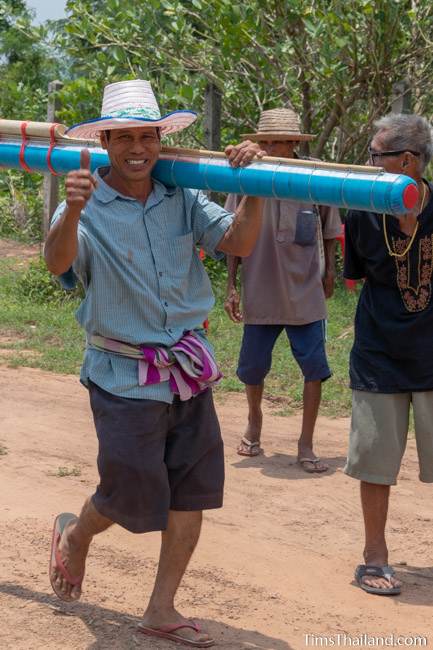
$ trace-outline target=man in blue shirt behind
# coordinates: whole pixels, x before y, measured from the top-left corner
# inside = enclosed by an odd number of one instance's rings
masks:
[[[144,634],[179,641],[195,647],[209,647],[214,641],[174,609],[174,597],[200,535],[203,509],[222,507],[224,475],[223,443],[212,399],[211,385],[221,377],[201,327],[214,302],[209,280],[197,254],[197,244],[216,259],[226,253],[239,256],[250,255],[259,233],[263,203],[261,198],[246,197],[234,215],[207,200],[199,191],[166,187],[150,177],[160,154],[160,136],[186,127],[196,118],[194,112],[177,111],[162,117],[148,81],[136,80],[111,84],[105,88],[101,117],[72,127],[67,134],[88,139],[100,135],[102,147],[107,150],[111,165],[91,175],[89,151],[82,151],[80,169],[69,173],[66,180],[66,201],[58,207],[44,250],[49,271],[60,276],[71,268],[87,291],[76,317],[86,332],[87,346],[80,379],[88,388],[99,443],[98,464],[100,482],[94,495],[86,501],[79,516],[64,512],[55,519],[49,576],[55,593],[63,600],[74,601],[80,597],[87,553],[93,537],[115,523],[135,533],[162,530],[161,554],[154,589],[139,629]],[[257,146],[247,142],[225,151],[234,166],[248,164],[257,153]]]

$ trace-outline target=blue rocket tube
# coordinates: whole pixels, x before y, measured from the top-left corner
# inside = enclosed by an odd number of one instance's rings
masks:
[[[242,168],[232,168],[226,159],[221,158],[184,156],[177,158],[163,152],[153,172],[154,177],[166,184],[214,191],[294,200],[303,203],[310,203],[393,214],[403,214],[413,208],[418,198],[417,186],[414,180],[407,176],[386,173],[378,169],[361,167],[362,172],[357,171],[355,166],[317,164],[312,161],[282,160],[267,158]]]
[[[265,158],[242,168],[232,168],[223,153],[163,148],[161,155],[152,173],[153,177],[167,185],[220,192],[289,199],[301,202],[392,214],[402,214],[412,210],[418,197],[417,183],[409,176],[390,174],[373,167],[348,166],[297,160]],[[79,167],[81,148],[89,148],[92,170],[110,163],[106,151],[89,143],[59,138],[60,142],[55,144],[39,138],[29,139],[24,147],[19,137],[4,136],[0,132],[0,167],[21,169],[23,164],[35,172],[64,174]]]

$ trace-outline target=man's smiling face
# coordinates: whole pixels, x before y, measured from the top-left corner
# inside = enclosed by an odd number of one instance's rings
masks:
[[[153,127],[133,127],[135,128],[115,129],[111,130],[109,133],[105,132],[101,133],[101,144],[103,148],[107,150],[112,169],[124,180],[130,182],[142,181],[149,176],[158,159],[161,148],[159,133],[157,129]]]

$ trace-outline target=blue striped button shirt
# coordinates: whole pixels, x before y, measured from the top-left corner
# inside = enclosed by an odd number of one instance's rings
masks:
[[[233,215],[214,203],[208,201],[204,194],[195,190],[165,187],[161,182],[153,181],[153,190],[145,203],[121,194],[103,181],[104,169],[99,169],[95,174],[98,185],[81,214],[78,231],[79,251],[71,269],[85,287],[85,297],[76,314],[78,321],[89,336],[97,334],[132,344],[140,344],[170,346],[179,340],[186,330],[201,328],[214,302],[210,281],[198,254],[197,246],[216,259],[223,257],[215,248],[232,221]],[[173,397],[167,382],[151,386],[138,386],[137,361],[91,348],[88,344],[81,371],[81,380],[86,386],[89,379],[109,393],[130,398],[151,399],[172,403]],[[56,210],[52,223],[60,217],[66,207],[64,202]]]

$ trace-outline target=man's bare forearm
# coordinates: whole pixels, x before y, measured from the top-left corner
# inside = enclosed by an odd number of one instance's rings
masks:
[[[336,240],[334,239],[323,239],[324,245],[325,269],[325,274],[330,274],[335,275],[335,262]]]
[[[65,272],[70,268],[78,253],[78,225],[81,212],[66,207],[64,212],[58,221],[49,232],[44,249],[44,254],[47,266],[50,272],[56,275],[59,275]]]
[[[245,257],[251,254],[255,245],[260,232],[264,200],[262,197],[258,197],[244,196],[235,213],[235,217],[231,225],[219,243],[217,249],[229,255]]]
[[[238,256],[228,255],[227,258],[227,270],[228,274],[227,285],[227,294],[233,289],[237,290],[237,275],[238,267],[242,259]]]
[[[66,207],[61,217],[49,232],[44,252],[48,269],[55,275],[59,275],[65,272],[70,268],[78,253],[78,225],[81,213],[96,187],[97,183],[90,170],[90,154],[88,149],[82,149],[80,155],[80,168],[68,173],[65,184],[66,196]]]

